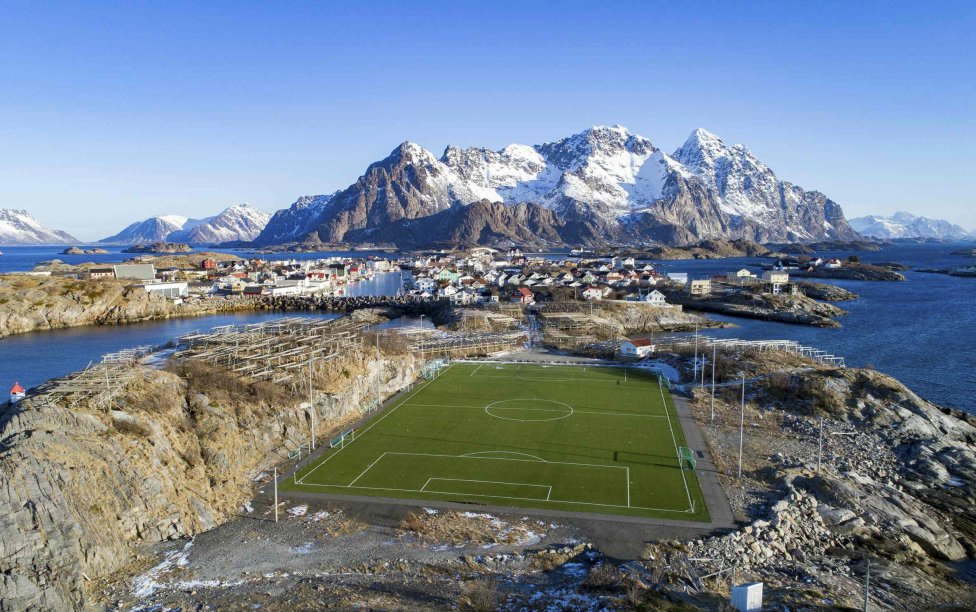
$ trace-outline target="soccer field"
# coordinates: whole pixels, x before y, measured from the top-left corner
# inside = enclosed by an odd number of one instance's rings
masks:
[[[347,439],[281,484],[281,488],[301,491],[458,502],[708,522],[708,515],[694,470],[681,467],[678,448],[686,445],[669,392],[658,384],[656,374],[621,368],[484,363],[455,363],[443,369],[437,377],[417,385]]]

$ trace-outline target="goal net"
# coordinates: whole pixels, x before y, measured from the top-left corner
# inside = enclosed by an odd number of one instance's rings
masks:
[[[696,468],[696,460],[692,449],[685,447],[679,447],[679,458],[681,469],[690,469],[694,471]]]

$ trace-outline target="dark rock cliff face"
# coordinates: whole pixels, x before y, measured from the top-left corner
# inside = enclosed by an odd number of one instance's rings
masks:
[[[442,244],[448,246],[506,244],[528,244],[553,245],[565,243],[564,233],[571,233],[576,229],[559,219],[551,209],[532,204],[507,205],[502,203],[483,200],[470,205],[456,205],[446,210],[422,218],[404,219],[367,229],[352,230],[346,234],[346,239],[355,242],[389,242],[401,247],[412,247],[433,244]]]
[[[426,151],[414,144],[404,143],[383,161],[372,164],[355,184],[337,194],[321,221],[316,233],[323,242],[337,242],[343,240],[348,230],[380,226],[394,221],[428,216],[441,211],[460,201],[472,202],[473,195],[450,184],[451,177],[445,176],[449,171]]]

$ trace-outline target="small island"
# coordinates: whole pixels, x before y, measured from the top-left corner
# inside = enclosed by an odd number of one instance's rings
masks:
[[[62,251],[61,254],[68,255],[81,255],[104,254],[109,254],[109,251],[98,247],[87,249],[83,249],[76,246],[72,246]]]
[[[182,243],[155,242],[153,243],[134,245],[122,251],[124,253],[157,253],[161,254],[188,253],[193,251],[192,247],[188,244]]]

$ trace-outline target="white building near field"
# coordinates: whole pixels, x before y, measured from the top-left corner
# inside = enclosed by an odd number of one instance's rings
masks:
[[[628,338],[620,342],[619,348],[621,356],[626,357],[643,358],[653,353],[655,347],[649,338]]]

